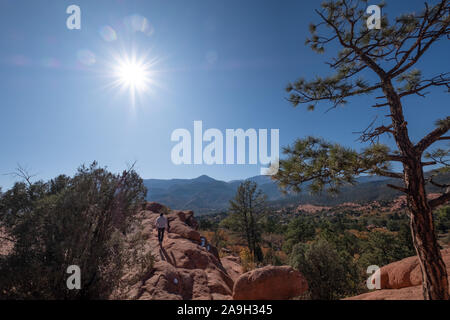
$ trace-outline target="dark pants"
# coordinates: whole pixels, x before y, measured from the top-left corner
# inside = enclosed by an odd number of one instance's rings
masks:
[[[163,241],[165,228],[158,228],[158,239],[161,244]]]

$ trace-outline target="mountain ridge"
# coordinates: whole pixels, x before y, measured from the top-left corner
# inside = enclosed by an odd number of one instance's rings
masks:
[[[400,192],[387,187],[387,183],[398,184],[398,180],[376,176],[363,176],[356,178],[356,184],[345,186],[336,197],[325,193],[310,195],[306,189],[299,194],[292,194],[284,195],[280,190],[276,182],[268,176],[256,176],[240,180],[225,181],[217,180],[206,175],[191,179],[144,179],[144,185],[148,188],[147,200],[167,204],[171,209],[178,210],[188,209],[196,211],[199,215],[223,211],[228,208],[229,202],[234,196],[240,183],[246,180],[254,181],[262,191],[266,194],[269,205],[276,208],[302,204],[325,205],[337,205],[347,202],[365,202],[391,200],[399,196]],[[443,182],[450,182],[450,173],[440,175],[439,180]],[[429,192],[440,192],[434,187],[429,185]]]

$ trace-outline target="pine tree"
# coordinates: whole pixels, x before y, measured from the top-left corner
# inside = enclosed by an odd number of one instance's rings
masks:
[[[266,197],[258,188],[256,183],[249,181],[245,181],[238,187],[236,195],[234,199],[230,201],[230,209],[229,207],[232,228],[240,234],[240,236],[246,240],[250,253],[254,260],[260,261],[262,258],[259,248],[261,228],[260,223],[260,219],[265,210],[265,203]]]
[[[450,149],[427,150],[439,141],[450,140],[446,134],[450,128],[450,116],[436,122],[436,128],[415,144],[410,138],[403,110],[406,98],[414,95],[424,97],[432,88],[450,91],[450,72],[426,76],[415,67],[427,51],[441,40],[449,39],[450,33],[450,0],[441,0],[435,5],[426,5],[422,12],[401,15],[391,22],[383,15],[381,19],[381,29],[368,30],[367,23],[367,0],[341,0],[323,2],[321,10],[316,10],[321,22],[310,26],[311,36],[306,42],[314,50],[322,54],[328,44],[335,43],[342,49],[328,64],[335,73],[327,77],[318,77],[311,81],[301,79],[288,85],[289,101],[295,106],[306,104],[311,111],[321,102],[331,103],[331,109],[347,103],[350,97],[365,95],[375,95],[377,102],[371,107],[387,109],[389,123],[376,125],[376,120],[360,134],[361,143],[370,143],[369,147],[360,152],[313,137],[298,140],[293,147],[285,148],[286,159],[280,162],[280,169],[275,178],[284,189],[298,191],[303,183],[310,182],[310,188],[314,193],[325,189],[336,193],[343,184],[355,182],[355,177],[362,174],[377,175],[400,179],[402,185],[388,185],[404,193],[407,198],[413,242],[419,259],[423,277],[423,293],[425,299],[449,299],[449,289],[446,268],[439,249],[433,224],[433,209],[450,201],[449,187],[424,177],[424,167],[439,164],[442,170],[448,170]],[[442,195],[430,201],[425,188],[427,183],[442,187]],[[397,144],[394,150],[379,142],[382,135],[391,135]],[[393,172],[390,165],[393,161],[402,164],[403,172]]]

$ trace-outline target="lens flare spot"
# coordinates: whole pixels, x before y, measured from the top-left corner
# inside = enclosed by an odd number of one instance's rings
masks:
[[[116,40],[117,40],[117,34],[115,30],[112,27],[108,26],[102,26],[99,31],[100,35],[103,39],[104,40],[108,42],[112,42]]]
[[[143,16],[137,14],[126,17],[124,20],[124,24],[127,29],[131,32],[141,32],[146,35],[150,36],[154,33],[154,29],[153,27],[148,20],[148,19]]]
[[[87,49],[83,49],[78,51],[77,54],[78,61],[82,64],[87,66],[91,66],[95,64],[96,62],[96,58],[95,54],[91,51]]]

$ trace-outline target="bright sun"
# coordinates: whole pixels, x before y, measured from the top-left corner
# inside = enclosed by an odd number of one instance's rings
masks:
[[[118,68],[117,73],[118,79],[121,83],[121,85],[133,90],[145,90],[145,88],[149,82],[149,74],[148,70],[146,70],[145,66],[137,62],[123,62]]]
[[[139,96],[149,93],[156,84],[154,67],[157,62],[157,59],[149,59],[148,56],[141,56],[137,59],[137,55],[133,53],[132,55],[114,55],[113,58],[114,63],[111,64],[111,67],[113,82],[108,86],[114,89],[118,88],[122,92],[128,91],[133,108],[136,104]]]

